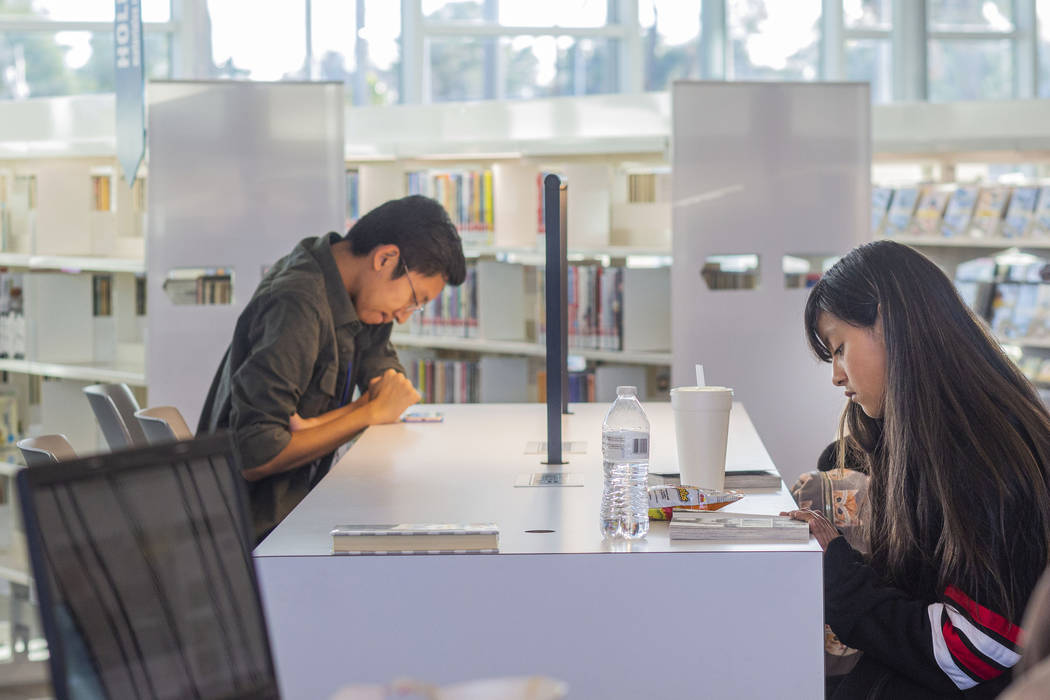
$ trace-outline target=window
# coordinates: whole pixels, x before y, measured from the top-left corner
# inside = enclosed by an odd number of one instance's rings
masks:
[[[207,0],[212,30],[211,41],[213,62],[220,77],[258,80],[305,79],[309,77],[306,59],[305,3],[301,0],[286,0],[270,4],[265,11],[259,11],[255,0]]]
[[[789,3],[776,0],[727,0],[727,25],[730,55],[727,77],[740,80],[815,80],[819,77],[821,0],[794,0]]]
[[[892,0],[843,0],[843,15],[844,25],[849,29],[860,29],[890,31],[892,16]]]
[[[886,103],[892,99],[892,90],[891,83],[892,67],[891,44],[889,40],[867,39],[852,39],[846,41],[845,50],[846,63],[845,68],[845,79],[852,81],[869,82],[872,103]]]
[[[421,0],[424,55],[423,100],[439,101],[503,98],[530,98],[561,95],[578,95],[614,92],[620,89],[619,59],[623,26],[615,20],[614,4],[589,0],[534,0],[527,2],[508,0]]]
[[[357,105],[386,104],[398,101],[400,60],[400,8],[397,3],[374,0],[365,0],[361,17],[357,16],[356,3],[345,0],[312,0],[310,37],[311,77],[320,80],[343,81],[347,100]]]
[[[1050,97],[1050,0],[1036,0],[1037,22],[1036,32],[1038,44],[1038,96],[1043,98]]]
[[[871,89],[871,100],[876,103],[889,102],[892,98],[892,43],[891,39],[892,15],[892,0],[843,0],[844,45],[843,49],[844,67],[844,79],[869,82]]]
[[[643,0],[639,5],[639,22],[644,50],[645,69],[643,89],[649,91],[669,89],[673,80],[699,78],[700,55],[701,0]]]
[[[929,31],[956,31],[961,30],[1002,32],[1013,30],[1012,13],[1012,0],[927,0],[928,27]]]
[[[3,14],[0,24],[0,99],[18,99],[90,93],[112,92],[114,88],[114,48],[112,30],[100,31],[99,23],[113,24],[115,4],[98,0],[41,0],[5,3],[0,0],[0,10]],[[149,22],[167,22],[170,18],[170,6],[167,0],[144,0],[143,5],[146,79],[172,77],[172,35],[168,26]]]
[[[1017,35],[1012,18],[1013,10],[1011,0],[927,0],[929,100],[934,101],[1001,99],[1014,97],[1014,82],[1013,48]]]
[[[943,40],[931,39],[929,43],[928,63],[929,71],[929,100],[936,101],[1006,99],[1013,97],[1012,70],[1012,49],[1010,40]]]
[[[22,2],[0,3],[0,12],[7,14],[19,14],[18,5],[32,7],[26,13],[60,22],[112,22],[114,18],[114,0],[31,0],[22,0]],[[141,5],[143,22],[168,22],[171,17],[170,0],[142,0]]]
[[[429,40],[431,99],[436,102],[451,101],[480,100],[486,96],[484,83],[485,45],[480,41],[470,38],[442,38]],[[484,43],[490,43],[492,39],[487,39]]]

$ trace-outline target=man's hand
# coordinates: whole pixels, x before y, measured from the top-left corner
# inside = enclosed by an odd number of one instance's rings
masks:
[[[347,411],[353,411],[360,408],[369,402],[370,398],[369,392],[360,396],[347,406],[328,412],[312,418],[303,418],[297,413],[293,413],[289,422],[289,428],[290,432],[294,433],[319,426],[334,420]]]
[[[396,371],[391,369],[382,375],[374,377],[370,380],[368,390],[366,395],[368,396],[370,400],[375,399],[378,394],[380,382],[391,372],[397,374]]]
[[[806,509],[804,510],[795,510],[788,512],[780,512],[781,517],[785,515],[797,520],[803,521],[808,523],[810,532],[817,540],[822,549],[826,551],[828,545],[833,540],[841,536],[837,529],[823,515],[812,509]]]
[[[290,419],[289,430],[293,433],[312,427],[316,424],[316,419],[304,419],[297,413],[293,413]]]
[[[365,407],[369,411],[371,424],[388,423],[397,421],[405,409],[421,400],[421,396],[406,377],[393,369],[389,369],[380,377],[375,379],[370,383],[369,394],[372,398]]]

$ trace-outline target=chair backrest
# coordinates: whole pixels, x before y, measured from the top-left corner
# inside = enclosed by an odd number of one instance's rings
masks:
[[[85,387],[84,392],[87,397],[108,445],[111,450],[116,450],[150,444],[134,414],[140,408],[129,387],[121,382],[114,384],[98,384]]]
[[[247,515],[244,490],[230,436],[220,433],[198,439],[103,454],[18,472],[17,487],[26,526],[26,537],[49,649],[49,662],[55,697],[113,697],[278,698],[278,688],[250,548],[252,532]]]
[[[16,443],[28,467],[33,467],[51,464],[76,459],[76,454],[65,435],[59,434],[52,434],[22,439]]]
[[[150,444],[161,444],[178,440],[192,439],[194,435],[189,428],[179,410],[173,406],[157,406],[136,411],[134,415],[138,421]]]

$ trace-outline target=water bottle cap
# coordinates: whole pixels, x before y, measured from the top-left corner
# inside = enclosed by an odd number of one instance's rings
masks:
[[[616,391],[618,396],[631,395],[635,395],[637,392],[637,388],[634,386],[618,386]]]

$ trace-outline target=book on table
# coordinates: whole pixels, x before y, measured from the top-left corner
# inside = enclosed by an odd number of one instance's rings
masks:
[[[499,534],[497,525],[490,523],[402,523],[398,524],[355,524],[338,526],[332,529],[333,554],[413,554],[498,553]]]
[[[726,471],[724,483],[724,489],[779,489],[782,483],[780,474],[774,470],[752,469],[754,470],[742,470]]]
[[[780,474],[774,469],[738,469],[726,470],[722,489],[729,490],[752,489],[764,490],[769,489],[779,489],[782,483]],[[680,484],[680,474],[676,472],[649,472],[649,486],[668,485],[675,486]]]
[[[809,528],[806,522],[794,520],[786,516],[686,510],[675,509],[673,518],[668,527],[668,533],[671,540],[698,540],[785,543],[798,543],[803,544],[809,541]]]

